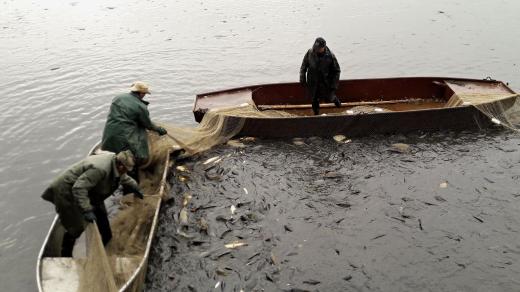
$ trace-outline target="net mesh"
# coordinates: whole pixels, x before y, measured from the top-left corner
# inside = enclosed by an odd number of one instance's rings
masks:
[[[101,291],[113,292],[118,291],[112,269],[107,256],[96,223],[87,225],[86,231],[87,257],[80,272],[80,281],[79,290],[80,292]]]
[[[161,125],[166,128],[168,132],[168,138],[170,142],[170,147],[183,149],[189,154],[193,154],[205,151],[215,146],[226,142],[241,131],[247,118],[251,117],[266,118],[293,117],[294,115],[284,111],[268,110],[260,111],[250,104],[245,104],[237,107],[227,108],[221,108],[208,111],[204,116],[200,124],[196,127],[185,127],[168,124]]]
[[[514,131],[520,131],[520,95],[516,94],[490,94],[468,93],[464,93],[462,94],[454,94],[447,103],[445,107],[455,107],[463,105],[472,105],[485,115],[491,119],[494,123],[499,124]]]

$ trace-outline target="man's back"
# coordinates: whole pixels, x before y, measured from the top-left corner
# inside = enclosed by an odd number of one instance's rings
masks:
[[[129,149],[139,158],[148,157],[146,130],[154,127],[149,118],[149,113],[147,109],[147,102],[141,100],[132,93],[124,93],[115,97],[112,102],[103,133],[102,144],[102,149],[117,153],[121,151]]]
[[[79,177],[89,171],[89,175],[98,177],[110,178],[107,176],[112,176],[112,164],[115,158],[115,153],[105,153],[107,154],[92,155],[78,162],[70,167],[55,178],[50,185],[49,188],[51,192],[46,191],[43,195],[42,198],[48,201],[54,202],[55,198],[54,195],[63,196],[71,195],[72,188]],[[101,184],[95,188],[98,193],[106,193],[111,191],[111,186],[108,184]]]

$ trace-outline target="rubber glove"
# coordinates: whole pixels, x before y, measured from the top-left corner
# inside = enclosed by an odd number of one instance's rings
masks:
[[[138,198],[142,200],[144,199],[144,194],[138,189],[136,190],[134,190],[134,197]]]
[[[84,219],[88,222],[92,223],[92,222],[96,221],[97,218],[96,217],[94,213],[95,212],[89,211],[83,213]]]
[[[166,133],[167,135],[167,130],[165,128],[161,127],[157,127],[156,132],[161,136],[165,135]]]

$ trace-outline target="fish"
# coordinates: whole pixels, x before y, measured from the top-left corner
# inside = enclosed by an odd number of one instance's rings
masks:
[[[183,165],[180,165],[176,167],[177,170],[182,172],[186,172],[188,171],[187,167]]]
[[[215,162],[216,163],[220,161],[222,159],[218,156],[217,156],[207,159],[204,163],[203,161],[203,165],[207,165],[207,164]]]
[[[199,227],[201,231],[203,231],[207,232],[209,228],[209,226],[206,220],[204,219],[206,218],[201,217],[199,221]]]
[[[295,145],[303,145],[305,144],[302,138],[293,138],[292,143]]]
[[[229,140],[226,144],[233,147],[238,148],[245,148],[245,144],[242,143],[242,142],[235,140]]]
[[[188,213],[185,207],[180,211],[179,216],[179,220],[181,225],[184,226],[188,225]]]
[[[220,268],[217,268],[215,271],[215,272],[217,275],[226,276],[228,275],[228,271],[227,273],[224,269]]]
[[[185,193],[183,197],[183,207],[186,207],[188,205],[192,198],[192,195],[189,193]]]
[[[335,135],[334,137],[333,135],[333,139],[337,142],[339,143],[340,142],[344,142],[342,141],[346,140],[346,136],[342,135]]]
[[[225,244],[225,247],[229,249],[234,249],[242,246],[246,246],[249,245],[245,242],[235,241],[227,244]]]
[[[231,205],[230,210],[232,215],[234,215],[236,210],[236,207],[233,205]]]
[[[396,143],[391,145],[392,147],[392,151],[400,153],[408,153],[410,149],[410,145],[402,143]]]
[[[239,140],[246,142],[252,142],[256,141],[256,138],[254,137],[243,137]]]
[[[321,282],[316,280],[310,279],[306,280],[303,281],[304,284],[315,285],[320,284]]]

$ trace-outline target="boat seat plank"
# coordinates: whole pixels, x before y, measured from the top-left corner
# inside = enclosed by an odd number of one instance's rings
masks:
[[[43,291],[65,292],[78,291],[79,287],[79,276],[78,261],[71,258],[56,257],[54,258],[44,258],[42,262],[42,270],[41,274]]]
[[[197,99],[195,106],[195,110],[205,110],[217,108],[222,108],[233,107],[238,106],[244,104],[248,104],[255,105],[252,96],[252,89],[245,89],[232,92],[227,92],[217,93],[213,95],[207,96],[202,96]]]
[[[42,260],[42,285],[43,291],[63,292],[78,291],[80,281],[79,281],[81,265],[84,263],[85,259],[77,259],[65,257],[49,257]],[[114,264],[115,271],[115,275],[118,286],[121,286],[125,283],[138,267],[141,259],[140,257],[117,257]]]
[[[350,107],[368,105],[383,105],[387,104],[410,103],[419,103],[425,101],[421,99],[402,99],[400,100],[378,101],[352,102],[343,102],[340,107]],[[259,105],[256,107],[260,110],[275,110],[296,109],[308,109],[312,108],[312,104],[286,104],[284,105]],[[334,103],[321,103],[319,108],[332,108],[336,107]]]
[[[501,95],[506,96],[514,93],[501,82],[475,81],[448,80],[445,80],[446,85],[451,89],[452,89],[455,94],[460,95],[471,95],[475,94],[484,95]]]
[[[455,107],[463,105],[475,105],[499,101],[507,99],[517,95],[501,82],[498,83],[494,82],[493,83],[485,81],[475,81],[445,80],[445,83],[454,93],[444,107]]]

